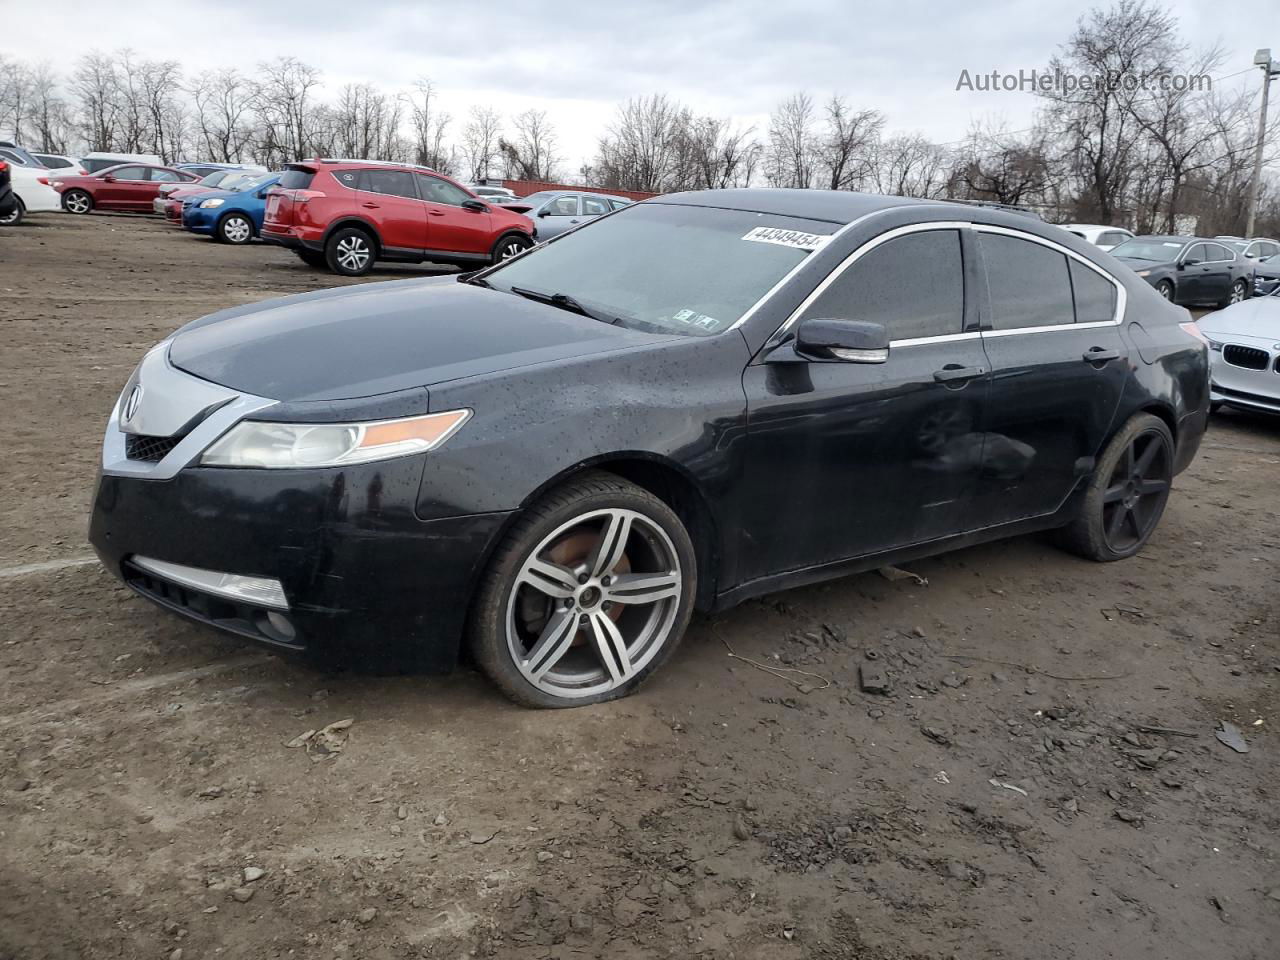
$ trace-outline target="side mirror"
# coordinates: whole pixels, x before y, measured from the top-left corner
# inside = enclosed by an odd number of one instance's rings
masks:
[[[1180,269],[1191,266],[1197,265],[1201,262],[1196,259],[1186,259],[1178,263],[1179,270]]]
[[[540,218],[544,218],[550,216],[552,212],[549,207],[540,211],[537,215]]]
[[[108,183],[112,183],[116,182],[116,176],[109,174],[103,176],[103,181]]]
[[[877,323],[845,319],[811,318],[800,323],[797,332],[796,350],[803,355],[817,359],[862,363],[883,363],[889,358],[890,338],[884,326]]]
[[[271,188],[264,188],[259,190],[256,195],[258,199],[267,199],[269,190]]]
[[[481,200],[473,198],[465,199],[461,204],[461,208],[474,212],[484,212],[488,210],[488,206]]]

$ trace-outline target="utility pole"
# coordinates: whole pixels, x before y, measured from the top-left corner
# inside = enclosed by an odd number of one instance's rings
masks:
[[[1273,76],[1280,75],[1280,63],[1271,59],[1271,49],[1257,49],[1253,63],[1262,69],[1264,74],[1258,138],[1256,148],[1253,176],[1250,189],[1245,237],[1253,237],[1261,184],[1267,121],[1270,82]]]

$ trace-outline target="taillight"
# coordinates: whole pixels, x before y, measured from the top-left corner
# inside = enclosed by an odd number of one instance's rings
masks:
[[[305,203],[312,199],[321,199],[327,197],[323,191],[304,189],[297,189],[292,192],[292,198],[295,203]]]
[[[37,177],[37,182],[43,185],[49,185],[49,179],[46,177]]]
[[[7,171],[9,166],[7,162],[3,161],[0,161],[0,172]]]

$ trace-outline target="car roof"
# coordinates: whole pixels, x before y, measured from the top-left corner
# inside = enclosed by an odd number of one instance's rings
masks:
[[[673,193],[652,198],[643,202],[734,209],[759,213],[846,224],[868,214],[893,207],[940,203],[944,201],[924,201],[919,199],[840,191],[801,189],[755,188],[732,188]]]
[[[1148,240],[1166,242],[1190,243],[1205,240],[1206,238],[1172,235],[1155,235],[1150,234],[1136,236],[1132,239],[1139,240]]]

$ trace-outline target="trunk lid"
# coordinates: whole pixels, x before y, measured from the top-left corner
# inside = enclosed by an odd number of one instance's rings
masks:
[[[310,189],[318,169],[315,164],[296,163],[287,165],[279,183],[269,191],[264,218],[266,224],[287,227],[294,225],[295,208],[318,194]]]

